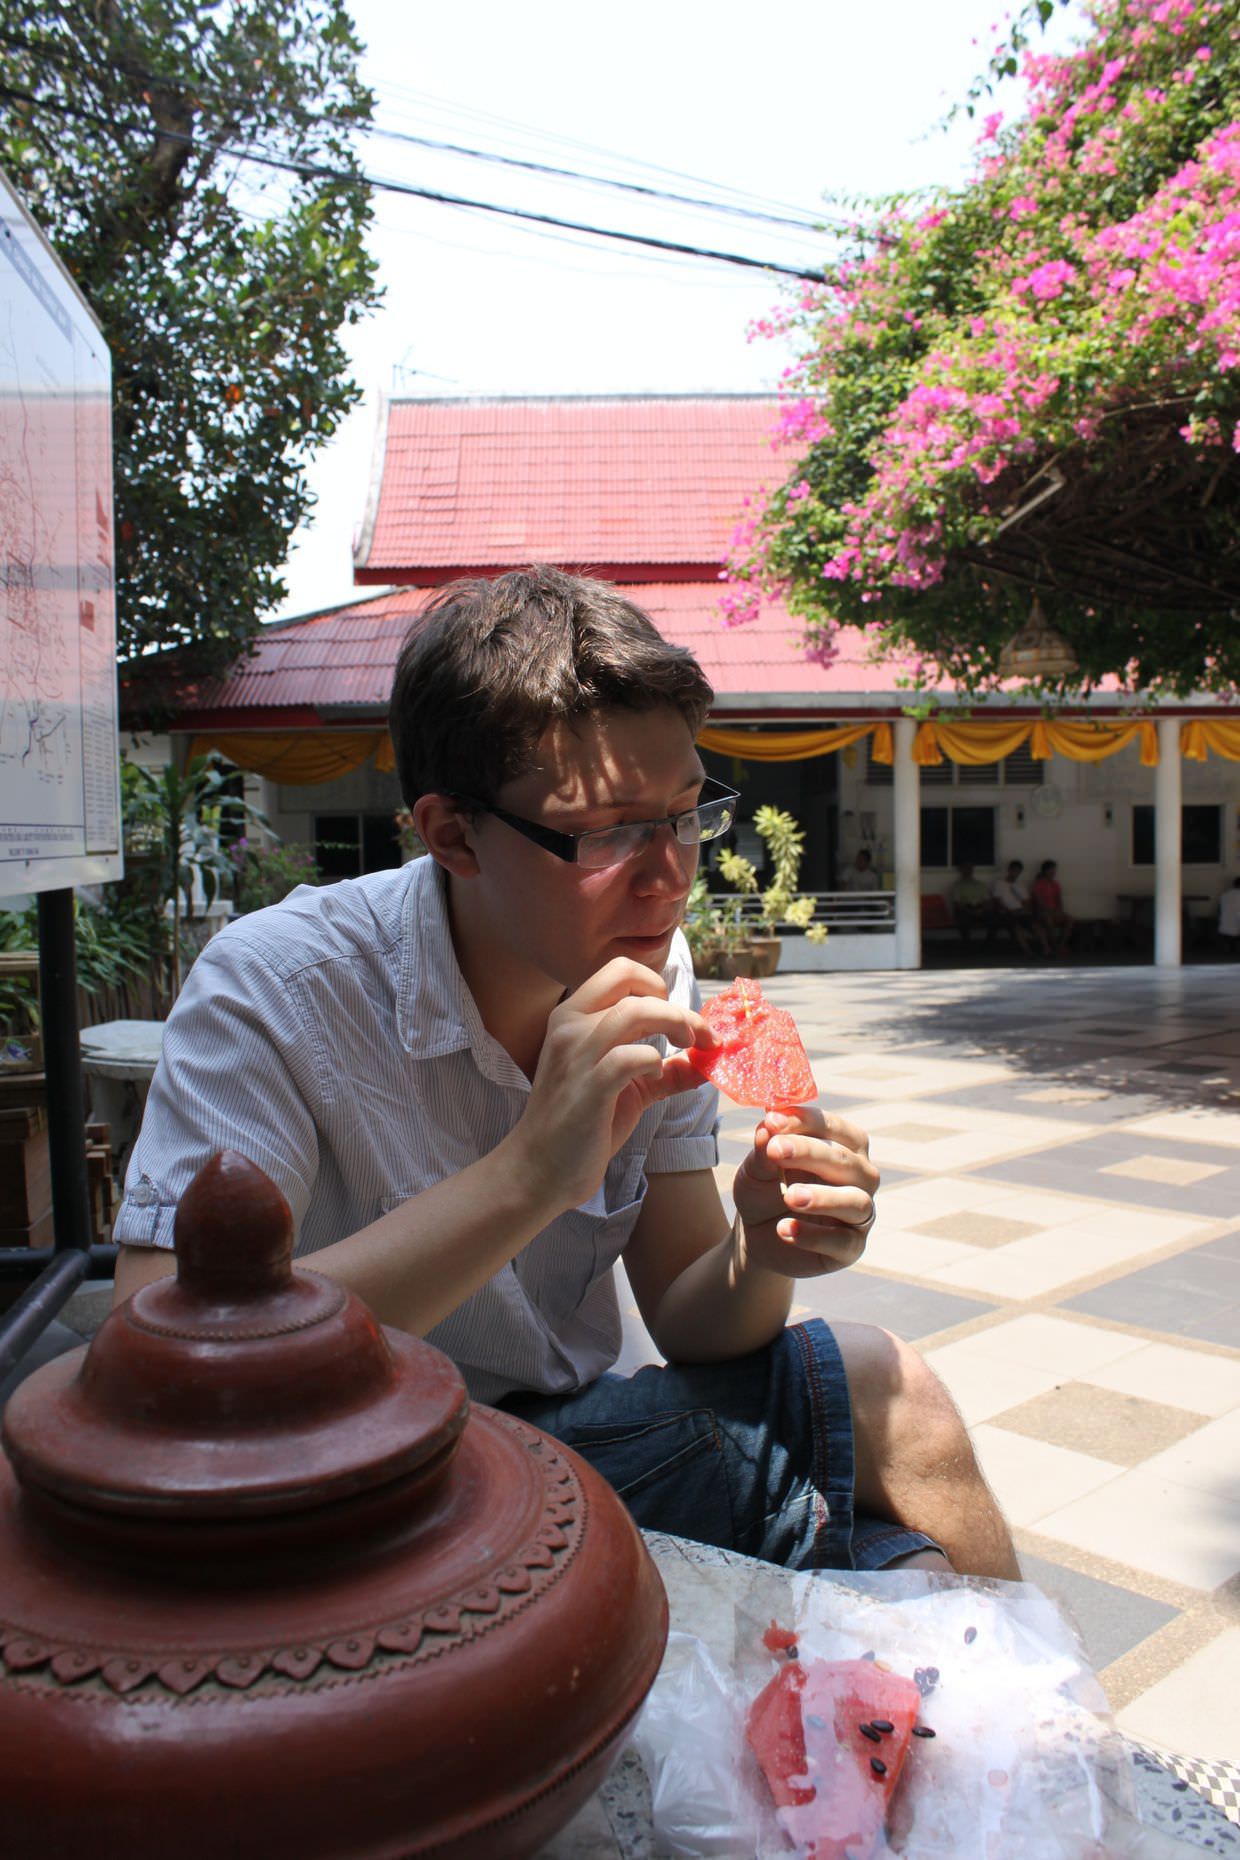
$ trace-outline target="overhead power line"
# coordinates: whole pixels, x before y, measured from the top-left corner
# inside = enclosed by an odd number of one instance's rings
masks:
[[[484,163],[511,168],[760,223],[786,227],[804,233],[814,233],[843,223],[808,213],[776,212],[728,201],[709,200],[644,183],[597,174],[427,136],[414,132],[292,107],[288,116],[301,127],[323,127],[401,143]],[[94,67],[82,57],[16,34],[0,32],[0,43],[25,51],[29,56],[65,69],[93,72]],[[185,76],[152,71],[141,65],[134,72],[144,83],[174,86],[199,96],[209,91],[224,103],[236,104],[251,101],[243,95]]]
[[[652,250],[674,253],[792,277],[809,282],[823,282],[823,270],[798,267],[736,253],[620,230],[453,194],[400,181],[386,180],[363,172],[213,142],[160,126],[102,117],[100,113],[0,85],[0,97],[108,128],[144,135],[157,134],[162,141],[295,175],[302,179],[330,181],[349,186],[360,186],[536,225],[558,228]]]
[[[713,202],[644,184],[581,172],[533,160],[426,137],[415,133],[377,126],[371,123],[361,133],[484,162],[511,167],[546,176],[586,183],[591,186],[612,189],[656,200],[812,233],[822,229],[824,221],[765,212],[726,202]]]
[[[659,163],[638,159],[580,139],[557,134],[544,126],[536,127],[462,104],[455,103],[384,79],[373,87],[380,100],[397,99],[423,119],[428,113],[469,119],[491,131],[505,132],[606,161],[616,162],[625,168],[729,195],[734,204],[748,205],[750,209],[763,214],[774,208],[777,215],[791,214],[816,227],[824,221],[821,212],[755,193]]]

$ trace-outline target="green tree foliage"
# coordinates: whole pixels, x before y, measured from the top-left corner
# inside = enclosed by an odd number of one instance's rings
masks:
[[[875,207],[821,288],[809,287],[774,322],[795,333],[801,357],[789,378],[781,428],[798,453],[788,480],[737,532],[731,618],[743,621],[756,590],[779,588],[807,621],[815,656],[830,658],[837,622],[866,626],[879,647],[899,651],[971,688],[999,678],[1001,649],[1030,615],[1033,596],[1076,654],[1080,673],[1058,682],[1066,692],[1113,676],[1132,691],[1234,690],[1240,683],[1240,74],[1235,6],[1220,0],[1088,0],[1075,47],[1062,55],[1029,48],[1052,0],[1032,0],[991,70],[1025,80],[1025,111],[1006,125],[997,111],[985,118],[970,182],[929,199]]]
[[[203,670],[229,663],[285,591],[279,574],[291,535],[312,504],[304,467],[358,397],[338,333],[375,304],[374,269],[363,242],[370,211],[350,135],[369,120],[373,98],[356,76],[360,45],[338,0],[0,0],[0,161],[101,320],[113,357],[118,636],[124,658],[158,647],[193,646]]]

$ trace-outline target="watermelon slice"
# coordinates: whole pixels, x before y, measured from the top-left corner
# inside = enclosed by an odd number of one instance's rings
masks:
[[[816,1098],[817,1088],[804,1047],[791,1014],[767,1001],[757,980],[740,977],[708,1004],[703,1014],[720,1044],[711,1049],[691,1048],[685,1055],[693,1067],[739,1104],[774,1109],[789,1107]]]
[[[769,1787],[782,1830],[805,1860],[869,1860],[882,1846],[887,1810],[905,1762],[922,1698],[916,1682],[863,1660],[837,1662],[789,1660],[754,1700],[747,1718],[747,1738]]]

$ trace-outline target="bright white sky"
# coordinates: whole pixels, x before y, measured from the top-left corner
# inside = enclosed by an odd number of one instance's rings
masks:
[[[590,173],[812,217],[824,195],[871,195],[959,179],[967,169],[976,128],[963,117],[946,134],[935,127],[984,66],[1003,0],[786,0],[767,10],[741,0],[626,0],[621,8],[567,0],[464,0],[464,4],[410,5],[408,0],[352,0],[381,127]],[[311,469],[318,510],[293,544],[283,618],[347,600],[353,594],[351,545],[364,513],[380,396],[771,390],[790,356],[772,341],[747,341],[747,325],[777,301],[780,281],[768,274],[526,227],[476,212],[381,193],[371,240],[387,295],[382,309],[347,336],[364,400]],[[369,173],[471,197],[800,266],[821,261],[820,236],[647,200],[375,138],[363,156]]]

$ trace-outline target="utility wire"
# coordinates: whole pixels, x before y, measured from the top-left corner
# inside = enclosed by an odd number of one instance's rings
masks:
[[[291,117],[300,126],[334,128],[473,160],[517,169],[744,219],[816,234],[829,224],[824,218],[770,212],[729,202],[706,200],[638,182],[588,173],[539,161],[420,135],[414,132],[292,108]],[[64,69],[92,72],[94,68],[84,59],[10,33],[0,32],[0,42]],[[146,83],[173,86],[199,94],[209,88],[224,103],[249,102],[244,95],[198,84],[185,77],[173,77],[140,67],[133,73]]]
[[[823,270],[797,267],[735,253],[633,233],[451,194],[406,183],[378,178],[359,170],[344,169],[212,142],[156,125],[125,121],[0,85],[0,97],[102,126],[145,135],[154,133],[163,141],[309,179],[359,186],[479,212],[617,241],[643,248],[701,258],[818,283],[823,282]]]
[[[643,184],[584,173],[525,158],[472,148],[451,142],[436,140],[413,133],[370,124],[361,133],[484,162],[517,168],[530,172],[637,195],[656,200],[812,233],[823,230],[825,222],[763,212],[726,202],[713,202]]]
[[[427,110],[451,117],[460,116],[499,131],[507,131],[607,161],[614,161],[646,173],[730,194],[737,204],[747,204],[760,213],[773,207],[781,214],[798,214],[815,227],[823,222],[820,212],[799,207],[674,168],[621,155],[600,146],[531,126],[465,105],[453,104],[435,96],[388,82],[373,87],[380,98],[399,99],[425,116]]]

